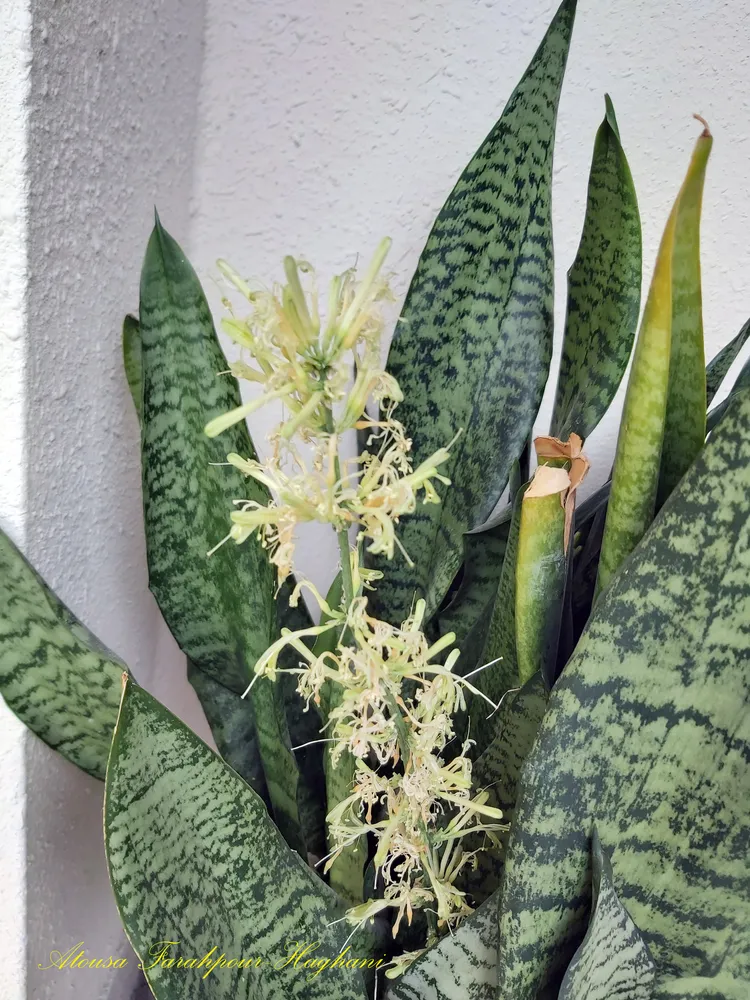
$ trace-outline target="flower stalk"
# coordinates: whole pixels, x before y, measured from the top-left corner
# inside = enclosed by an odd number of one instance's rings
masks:
[[[381,576],[361,565],[362,548],[391,557],[399,544],[397,530],[400,518],[413,512],[418,503],[440,503],[435,483],[451,484],[442,470],[449,461],[452,442],[414,467],[410,458],[411,442],[393,413],[402,397],[396,380],[380,367],[380,343],[384,324],[381,306],[392,298],[382,269],[391,241],[382,241],[359,284],[352,268],[330,282],[325,323],[321,320],[314,274],[308,264],[287,257],[284,261],[285,285],[256,290],[225,263],[220,270],[251,307],[247,317],[232,316],[223,325],[245,356],[231,370],[264,390],[259,397],[210,422],[205,433],[216,434],[272,400],[280,400],[286,413],[270,437],[271,453],[264,462],[230,454],[227,461],[267,487],[272,497],[267,505],[237,500],[226,542],[258,537],[276,566],[279,585],[293,570],[297,528],[310,520],[329,524],[339,540],[343,603],[334,609],[303,579],[293,591],[293,603],[307,586],[325,615],[323,624],[294,633],[286,630],[255,665],[256,676],[276,676],[280,650],[290,646],[298,654],[297,687],[304,700],[320,705],[324,686],[334,686],[324,733],[333,768],[346,751],[355,761],[353,785],[343,800],[331,806],[327,820],[332,844],[326,871],[349,845],[371,836],[375,844],[374,863],[384,889],[381,897],[350,908],[348,918],[359,924],[386,910],[393,911],[393,934],[420,909],[427,913],[431,939],[456,925],[472,908],[456,882],[463,868],[474,863],[477,851],[462,848],[463,838],[480,833],[494,843],[503,814],[488,804],[488,792],[472,790],[469,740],[448,763],[442,753],[456,735],[452,722],[472,684],[453,673],[458,654],[452,633],[430,645],[423,631],[425,602],[417,601],[410,617],[399,628],[369,615],[367,593]],[[340,455],[341,435],[356,429],[369,431],[366,449],[352,461]],[[338,644],[317,654],[303,641],[336,629]],[[377,420],[368,416],[368,407],[381,409]],[[419,954],[401,957],[399,969]]]

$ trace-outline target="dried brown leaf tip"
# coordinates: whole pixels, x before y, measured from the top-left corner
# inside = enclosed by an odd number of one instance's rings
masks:
[[[534,441],[537,458],[540,465],[534,478],[534,482],[542,470],[565,472],[568,481],[566,486],[561,488],[568,490],[560,498],[565,510],[565,523],[564,548],[567,553],[573,518],[576,491],[587,475],[590,464],[582,450],[583,442],[580,436],[574,433],[564,442],[556,437],[544,436],[537,437]],[[533,482],[526,495],[539,496],[562,491],[557,489],[550,489],[545,493],[531,493]],[[551,484],[552,480],[545,475],[547,482]],[[555,463],[549,466],[545,463]]]
[[[704,126],[704,128],[701,137],[704,138],[708,138],[713,137],[707,122],[700,114],[694,113],[693,117]]]

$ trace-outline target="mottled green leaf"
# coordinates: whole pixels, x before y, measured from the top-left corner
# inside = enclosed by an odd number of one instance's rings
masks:
[[[397,413],[413,442],[414,462],[420,462],[461,432],[445,470],[454,483],[449,490],[440,487],[444,503],[423,505],[400,526],[401,541],[414,561],[410,567],[400,554],[386,567],[387,575],[379,584],[375,600],[380,615],[398,623],[408,616],[416,593],[426,596],[429,616],[438,608],[460,565],[463,533],[487,520],[505,488],[513,462],[518,458],[529,436],[547,379],[552,345],[553,268],[550,205],[553,145],[558,101],[575,12],[575,0],[564,0],[542,43],[499,120],[465,170],[437,218],[413,278],[389,354],[388,369],[397,378],[405,396]]]
[[[276,969],[294,952],[295,943],[318,945],[314,956],[335,959],[352,929],[345,923],[331,923],[342,915],[335,895],[282,840],[259,797],[193,733],[147,693],[130,682],[125,690],[108,766],[105,799],[105,842],[112,886],[126,932],[143,965],[156,1000],[256,1000],[366,1000],[360,970],[328,967],[315,978],[313,969],[290,965]],[[160,942],[176,942],[166,953],[172,957],[195,958],[197,967],[171,967],[155,960],[153,949]],[[260,959],[259,967],[239,968],[230,961]],[[226,964],[207,971],[223,955]],[[210,953],[211,957],[199,968],[197,962]]]
[[[633,343],[639,313],[641,286],[641,228],[636,195],[630,169],[621,144],[613,106],[607,95],[605,117],[596,135],[588,188],[587,205],[582,235],[576,258],[568,273],[568,302],[562,353],[550,434],[565,441],[573,431],[585,439],[597,425],[613,400],[626,369]]]
[[[570,585],[570,593],[574,646],[581,634],[590,614],[594,598],[596,579],[611,484],[609,480],[587,498],[575,512],[574,529],[572,579]]]
[[[123,334],[122,339],[124,368],[133,403],[140,422],[142,420],[143,404],[143,382],[142,359],[140,336],[140,329],[138,319],[131,315],[126,315],[123,324]]]
[[[713,140],[706,128],[698,142],[691,166],[680,194],[675,226],[672,265],[672,320],[668,395],[657,499],[657,510],[662,505],[692,463],[705,442],[707,397],[703,327],[700,252],[700,222],[705,172]]]
[[[522,499],[528,483],[524,483],[515,496],[500,580],[490,614],[486,642],[479,660],[481,665],[491,664],[471,679],[471,683],[493,703],[498,704],[503,696],[509,689],[519,686],[516,644],[515,609],[516,565],[521,516]],[[476,752],[481,754],[495,736],[494,722],[490,716],[492,709],[484,699],[474,696],[469,699],[470,735],[476,742]]]
[[[672,322],[673,260],[675,234],[683,191],[691,187],[694,176],[705,169],[704,149],[707,139],[699,137],[685,180],[671,211],[662,238],[638,337],[623,410],[612,477],[612,484],[598,570],[597,593],[605,588],[622,561],[633,549],[653,519],[655,508],[665,424],[669,383]]]
[[[576,651],[554,689],[537,741],[524,769],[504,879],[501,918],[500,998],[522,1000],[553,993],[583,935],[588,911],[588,836],[594,820],[611,854],[618,893],[655,960],[659,983],[681,977],[726,977],[750,989],[750,671],[750,391],[742,391],[647,534],[601,598]]]
[[[562,982],[558,1000],[609,1000],[613,997],[623,1000],[651,1000],[655,976],[655,966],[640,933],[617,896],[610,862],[594,827],[592,838],[592,911],[586,936],[574,956]]]
[[[252,679],[252,666],[275,637],[276,613],[273,596],[273,573],[265,552],[255,539],[240,546],[225,543],[209,558],[206,554],[227,534],[232,500],[239,498],[266,500],[258,485],[223,463],[228,452],[255,457],[245,424],[234,425],[216,441],[204,436],[203,429],[210,419],[240,404],[237,381],[224,373],[226,365],[199,280],[178,245],[157,221],[145,255],[141,278],[140,324],[143,376],[142,464],[149,584],[174,636],[195,667],[239,695]],[[285,835],[302,853],[305,849],[297,807],[298,773],[287,730],[280,682],[262,679],[253,685],[252,698],[263,771],[275,818]]]
[[[8,706],[38,737],[77,766],[98,778],[103,779],[118,708],[124,664],[95,637],[50,590],[6,535],[0,531],[0,692]]]
[[[268,795],[259,752],[252,701],[231,690],[187,660],[187,676],[200,701],[217,747],[222,757],[253,789],[268,804]]]
[[[522,499],[515,579],[515,620],[517,665],[520,684],[524,684],[540,670],[547,677],[556,664],[567,569],[564,544],[565,528],[564,494],[571,483],[565,469],[542,465],[538,467],[533,478]]]
[[[497,925],[497,896],[493,896],[464,921],[453,934],[447,936],[431,948],[407,970],[405,974],[394,982],[386,994],[385,1000],[495,1000],[497,983],[498,930]]]
[[[476,667],[486,643],[491,614],[500,580],[511,522],[512,507],[507,507],[498,518],[493,519],[491,526],[467,533],[464,537],[464,554],[461,580],[449,604],[439,612],[439,629],[441,636],[453,631],[461,656],[455,668],[462,676]]]
[[[661,983],[656,989],[652,996],[652,1000],[747,1000],[748,994],[746,981],[740,981],[731,976],[721,974],[714,976],[695,976],[685,977]]]
[[[515,815],[518,782],[522,767],[532,747],[547,705],[548,693],[543,677],[538,673],[527,682],[520,691],[508,693],[492,721],[496,737],[474,763],[472,773],[474,792],[487,788],[490,792],[489,804],[503,810],[503,824],[508,824],[508,830],[497,834],[501,846],[485,850],[478,856],[478,870],[467,877],[467,886],[476,902],[482,902],[499,888],[510,829]]]
[[[308,705],[297,690],[298,675],[294,673],[281,673],[279,694],[284,706],[286,722],[300,777],[297,786],[297,805],[300,822],[308,854],[320,858],[325,852],[326,837],[325,832],[326,800],[324,769],[324,745],[320,742],[323,720],[317,706],[312,702]],[[278,636],[285,627],[293,631],[310,628],[313,624],[307,605],[301,595],[294,607],[288,602],[297,583],[293,575],[286,579],[276,594],[276,632]],[[280,654],[278,664],[284,670],[295,670],[299,664],[299,654],[288,646]]]
[[[750,387],[750,359],[742,368],[736,380],[728,397],[712,409],[707,416],[706,428],[708,433],[713,431],[730,406],[736,393],[742,389]]]
[[[748,320],[737,335],[709,362],[706,372],[707,404],[709,406],[718,391],[726,375],[750,336],[750,320]]]

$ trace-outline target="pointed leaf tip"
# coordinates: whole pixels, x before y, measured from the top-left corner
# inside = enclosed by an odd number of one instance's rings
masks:
[[[605,120],[612,129],[619,141],[620,138],[619,127],[617,121],[614,106],[612,101],[610,95],[605,93]]]

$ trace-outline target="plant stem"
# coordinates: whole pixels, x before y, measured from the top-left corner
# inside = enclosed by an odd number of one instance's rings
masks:
[[[350,551],[348,532],[345,528],[337,532],[339,546],[342,576],[342,584],[344,605],[348,610],[354,598]],[[338,456],[336,459],[336,465],[338,468]]]
[[[342,577],[343,603],[346,610],[350,607],[355,595],[353,585],[349,539],[347,528],[341,528],[337,533],[340,555]],[[334,458],[334,470],[337,481],[341,480],[341,468],[339,455],[337,446]],[[330,434],[334,434],[333,415],[329,408],[326,417],[326,431]]]

